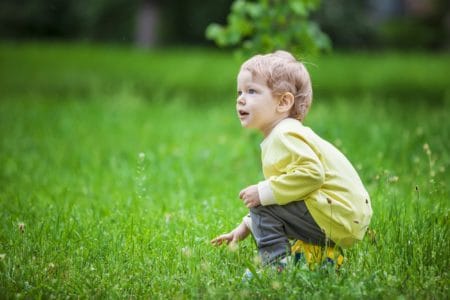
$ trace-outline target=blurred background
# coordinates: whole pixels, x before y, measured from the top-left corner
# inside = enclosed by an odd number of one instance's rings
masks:
[[[172,45],[212,46],[213,43],[205,39],[205,29],[212,21],[224,25],[233,0],[202,1],[198,0],[94,0],[1,0],[0,5],[0,39],[20,41],[27,40],[55,40],[116,43],[147,48]],[[331,39],[334,49],[391,49],[412,50],[416,49],[437,50],[449,50],[450,20],[449,0],[324,0],[317,11],[311,16]]]
[[[223,0],[0,0],[0,299],[67,298],[231,298],[292,298],[294,294],[304,298],[385,299],[448,299],[450,160],[450,0]],[[301,37],[290,44],[299,48],[294,54],[305,63],[312,77],[314,103],[305,123],[339,148],[354,163],[374,202],[373,234],[345,256],[351,261],[336,277],[327,272],[289,272],[289,281],[274,284],[264,281],[243,291],[241,279],[243,269],[254,261],[251,240],[238,251],[217,251],[208,246],[210,238],[233,227],[248,211],[237,198],[237,191],[263,177],[260,170],[260,136],[242,129],[235,116],[236,76],[243,58],[230,48],[220,49],[207,36],[207,31],[231,44],[241,37],[235,27],[230,32],[209,24],[227,24],[231,19],[244,31],[255,24],[267,29],[256,44],[280,47],[279,40]],[[330,51],[305,53],[314,40],[332,45]],[[262,25],[239,17],[245,7],[249,15],[259,15]],[[319,27],[327,38],[318,39]],[[300,18],[289,17],[294,11]]]

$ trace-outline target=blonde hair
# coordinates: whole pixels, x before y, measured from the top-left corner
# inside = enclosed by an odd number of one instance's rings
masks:
[[[276,52],[263,55],[257,55],[252,57],[243,63],[240,70],[245,70],[250,71],[253,76],[262,76],[266,81],[267,86],[271,89],[274,95],[281,95],[289,91],[294,97],[294,104],[290,112],[290,117],[303,121],[312,103],[312,87],[310,77],[306,68],[301,62],[296,60],[293,55],[285,51],[276,51]]]

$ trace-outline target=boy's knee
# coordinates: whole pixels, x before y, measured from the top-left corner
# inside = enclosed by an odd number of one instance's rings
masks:
[[[250,209],[250,213],[259,214],[264,214],[275,215],[279,209],[280,205],[270,205],[266,206],[260,205],[259,206],[251,208]]]

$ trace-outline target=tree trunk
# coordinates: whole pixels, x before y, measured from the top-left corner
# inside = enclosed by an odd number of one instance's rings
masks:
[[[148,0],[143,0],[140,5],[137,12],[136,22],[135,37],[135,43],[138,47],[145,48],[150,48],[156,45],[157,41],[157,30],[159,14],[159,8],[156,1]]]

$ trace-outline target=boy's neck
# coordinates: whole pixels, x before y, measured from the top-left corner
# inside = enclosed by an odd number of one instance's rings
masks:
[[[275,120],[265,128],[261,130],[264,136],[264,138],[267,138],[275,127],[282,121],[290,117],[288,116],[284,116]]]

